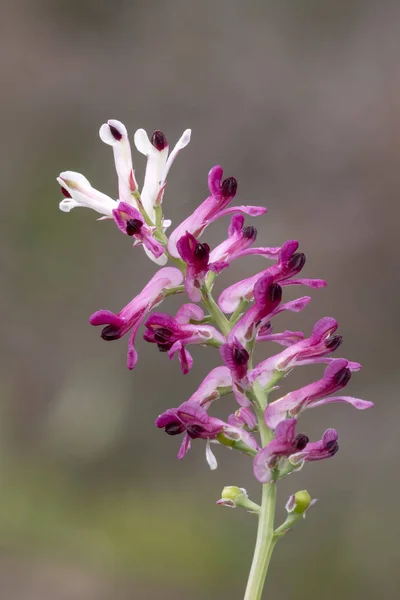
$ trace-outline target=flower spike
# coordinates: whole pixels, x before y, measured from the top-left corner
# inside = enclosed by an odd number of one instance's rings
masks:
[[[167,236],[166,232],[171,223],[163,217],[163,199],[169,170],[177,155],[190,141],[191,130],[185,131],[171,152],[166,135],[158,129],[149,137],[144,129],[138,129],[133,137],[136,149],[147,157],[144,187],[140,190],[134,174],[131,146],[125,124],[110,118],[100,129],[100,139],[112,147],[118,180],[118,196],[115,200],[95,189],[83,175],[70,171],[62,172],[58,179],[64,198],[59,208],[66,213],[78,205],[91,208],[101,215],[100,219],[112,219],[123,234],[131,238],[134,246],[141,245],[146,253],[160,268],[145,287],[118,313],[101,309],[90,316],[90,324],[102,327],[101,338],[114,341],[129,333],[127,365],[132,370],[137,363],[136,336],[141,323],[145,326],[144,340],[154,344],[171,359],[177,354],[184,375],[192,369],[193,359],[189,351],[191,345],[212,346],[220,351],[215,354],[222,364],[211,369],[188,400],[173,408],[164,407],[154,424],[171,436],[183,435],[177,458],[182,459],[190,449],[193,440],[204,448],[206,460],[211,470],[217,469],[217,460],[212,450],[212,444],[239,451],[251,459],[255,478],[263,484],[261,504],[251,501],[244,488],[226,485],[217,504],[229,507],[242,507],[256,515],[259,520],[256,550],[245,595],[246,599],[260,598],[270,555],[276,542],[305,517],[306,512],[315,502],[305,489],[291,495],[286,505],[287,517],[279,527],[275,526],[276,485],[280,479],[302,468],[305,464],[333,457],[339,449],[337,430],[327,428],[320,440],[310,442],[307,435],[297,432],[298,419],[305,410],[327,404],[343,402],[362,410],[372,407],[373,403],[351,396],[339,395],[361,365],[345,358],[331,357],[343,341],[333,317],[325,317],[316,322],[309,338],[301,331],[283,329],[275,332],[275,317],[286,312],[299,313],[308,306],[311,297],[303,296],[288,300],[284,297],[288,285],[303,285],[316,289],[326,286],[325,280],[301,277],[306,260],[297,240],[287,240],[281,247],[255,246],[258,230],[251,224],[245,224],[245,214],[254,217],[266,213],[265,206],[231,205],[237,193],[237,180],[233,177],[224,178],[222,168],[217,164],[208,173],[208,197]],[[216,276],[236,259],[257,255],[272,261],[268,267],[222,290],[217,301],[213,294]],[[270,393],[279,390],[280,381],[296,366],[324,364],[325,372],[314,381],[271,402]],[[230,215],[227,237],[212,249],[200,239],[207,227],[218,219]],[[160,312],[149,313],[168,296],[184,292],[187,298],[173,316]],[[279,352],[256,364],[257,342],[274,342],[282,346]],[[225,420],[208,413],[222,407],[229,416]],[[236,409],[229,409],[224,396],[232,394],[236,400]],[[170,260],[175,267],[163,267]],[[167,389],[164,398],[167,403],[169,396]]]

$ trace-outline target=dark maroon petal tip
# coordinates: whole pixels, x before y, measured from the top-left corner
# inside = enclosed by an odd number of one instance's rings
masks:
[[[331,456],[333,456],[337,453],[339,449],[339,445],[337,441],[333,440],[330,440],[326,445],[326,449],[330,452]]]
[[[187,426],[187,432],[189,436],[193,439],[195,439],[205,432],[205,428],[203,426],[195,424],[191,424],[188,428]]]
[[[112,135],[116,141],[120,141],[122,139],[122,135],[118,130],[117,128],[111,125],[109,125],[110,131]]]
[[[63,195],[67,198],[72,198],[71,194],[68,191],[65,187],[61,186],[61,190]]]
[[[257,236],[257,229],[253,226],[245,226],[247,227],[243,228],[242,233],[243,237],[248,240],[252,239],[255,240]]]
[[[203,262],[208,263],[210,249],[209,244],[205,243],[202,244],[198,242],[196,245],[194,252],[194,257],[197,263],[198,262],[203,263]]]
[[[176,435],[181,433],[185,430],[185,426],[181,423],[178,421],[170,423],[165,426],[165,432],[169,435]]]
[[[221,187],[222,191],[222,195],[226,198],[235,196],[235,195],[237,191],[237,180],[233,177],[229,177],[223,181]]]
[[[113,325],[109,325],[104,328],[103,329],[101,333],[101,338],[106,341],[110,341],[118,339],[121,337],[121,333],[119,328],[118,328]]]
[[[249,359],[249,353],[243,348],[239,348],[235,347],[233,353],[233,359],[236,365],[246,365]]]
[[[304,253],[295,253],[290,259],[288,263],[288,266],[291,271],[299,272],[304,266],[306,261],[306,257]]]
[[[307,435],[303,434],[298,434],[295,438],[293,444],[294,447],[296,451],[300,451],[304,449],[308,443],[309,439]]]
[[[172,335],[172,332],[168,329],[164,327],[160,327],[154,331],[154,338],[158,344],[165,344],[169,343],[169,341]]]
[[[340,345],[342,342],[342,336],[338,335],[334,335],[329,337],[325,340],[325,347],[328,349],[332,351],[336,350]]]
[[[282,290],[281,286],[276,283],[272,283],[268,289],[268,295],[271,302],[280,302],[282,297]]]
[[[138,234],[141,230],[143,223],[138,219],[129,219],[126,223],[126,232],[128,236],[132,236]]]
[[[168,145],[167,139],[163,132],[159,131],[161,130],[155,130],[153,134],[151,140],[152,145],[159,151],[162,151],[165,147],[169,146]]]
[[[334,377],[334,383],[339,386],[344,387],[348,383],[351,378],[351,373],[350,369],[346,368],[342,368]]]

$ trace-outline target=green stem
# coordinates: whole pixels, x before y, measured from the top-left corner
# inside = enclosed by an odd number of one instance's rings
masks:
[[[222,312],[212,296],[211,292],[204,286],[201,291],[203,301],[215,323],[219,328],[223,335],[227,336],[229,333],[232,327],[228,320]]]
[[[259,600],[261,599],[267,572],[270,560],[276,541],[274,537],[274,519],[276,499],[276,486],[275,481],[267,484],[263,484],[262,497],[262,501],[259,513],[259,520],[256,545],[255,549],[244,600]]]
[[[276,500],[276,483],[273,481],[262,486],[262,501],[260,506],[258,527],[256,544],[244,600],[260,600],[261,598],[269,564],[276,541],[274,534],[274,523]],[[272,434],[264,421],[264,409],[267,402],[267,395],[261,389],[256,387],[254,392],[258,402],[256,409],[261,441],[263,447],[271,440]]]

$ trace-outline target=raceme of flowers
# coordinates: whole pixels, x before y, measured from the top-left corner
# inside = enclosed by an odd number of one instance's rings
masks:
[[[237,180],[233,177],[224,178],[222,167],[214,166],[208,174],[209,194],[196,210],[173,229],[169,239],[165,233],[171,222],[164,217],[163,202],[169,171],[179,152],[189,143],[191,131],[186,129],[170,153],[166,135],[156,130],[150,138],[142,128],[135,133],[134,142],[138,151],[148,157],[143,186],[139,187],[133,167],[131,148],[126,127],[118,120],[110,120],[100,127],[100,139],[112,147],[118,180],[118,199],[113,199],[94,188],[82,174],[70,171],[63,172],[57,179],[64,197],[59,208],[67,213],[76,206],[90,208],[114,223],[122,233],[132,238],[133,246],[141,246],[149,257],[159,268],[145,287],[118,312],[99,310],[91,315],[90,324],[102,327],[101,338],[108,341],[128,336],[127,367],[134,370],[138,357],[136,343],[138,331],[142,327],[144,340],[155,345],[171,359],[177,357],[184,375],[189,372],[193,364],[190,345],[212,346],[217,365],[205,378],[195,393],[176,407],[167,407],[154,423],[169,435],[183,436],[178,458],[183,458],[195,440],[205,444],[206,458],[212,470],[218,466],[210,444],[220,444],[247,454],[251,459],[255,477],[262,483],[275,481],[302,467],[305,463],[333,457],[338,450],[338,433],[329,427],[317,441],[310,441],[299,425],[300,416],[305,410],[331,403],[347,403],[360,410],[374,406],[371,402],[342,394],[353,373],[361,368],[358,363],[332,356],[342,342],[336,319],[325,316],[316,322],[310,334],[287,330],[275,332],[273,328],[274,317],[285,311],[300,312],[309,304],[310,296],[304,296],[287,302],[283,302],[284,288],[292,285],[319,288],[326,286],[325,280],[306,278],[300,275],[307,261],[296,240],[288,240],[279,247],[254,246],[258,234],[252,222],[247,224],[244,217],[259,217],[267,211],[264,206],[232,205],[237,192]],[[261,255],[271,262],[263,271],[227,287],[215,300],[212,289],[217,275],[237,259],[247,260],[250,255]],[[320,379],[270,402],[268,396],[270,392],[279,390],[279,382],[294,368],[310,364],[321,364],[324,370]],[[208,225],[225,216],[230,217],[227,238],[213,249],[203,240]],[[251,502],[242,488],[228,487],[218,503],[228,506],[244,506],[257,513],[257,505]],[[209,414],[211,404],[217,406],[222,396],[233,392],[237,402],[237,410],[225,421]],[[290,519],[306,510],[313,503],[305,491],[290,497],[287,507]],[[283,348],[259,364],[252,364],[256,343],[274,342]],[[175,315],[158,311],[169,295],[186,293],[187,299]]]

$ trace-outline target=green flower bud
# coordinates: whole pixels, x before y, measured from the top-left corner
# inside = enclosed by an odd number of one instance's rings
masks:
[[[240,488],[236,486],[226,486],[223,490],[221,495],[221,499],[217,501],[217,504],[232,508],[241,507],[246,509],[251,512],[258,513],[260,508],[257,504],[251,501],[248,497],[247,492],[244,488]]]
[[[293,528],[294,525],[300,520],[305,518],[307,509],[318,501],[316,499],[312,499],[307,490],[303,490],[297,492],[290,497],[285,507],[288,514],[285,522],[274,531],[276,537],[280,537],[284,535]]]
[[[312,499],[310,495],[307,490],[297,491],[293,496],[290,497],[288,502],[286,506],[287,511],[291,513],[292,512],[298,514],[304,514],[305,512],[312,503]]]

